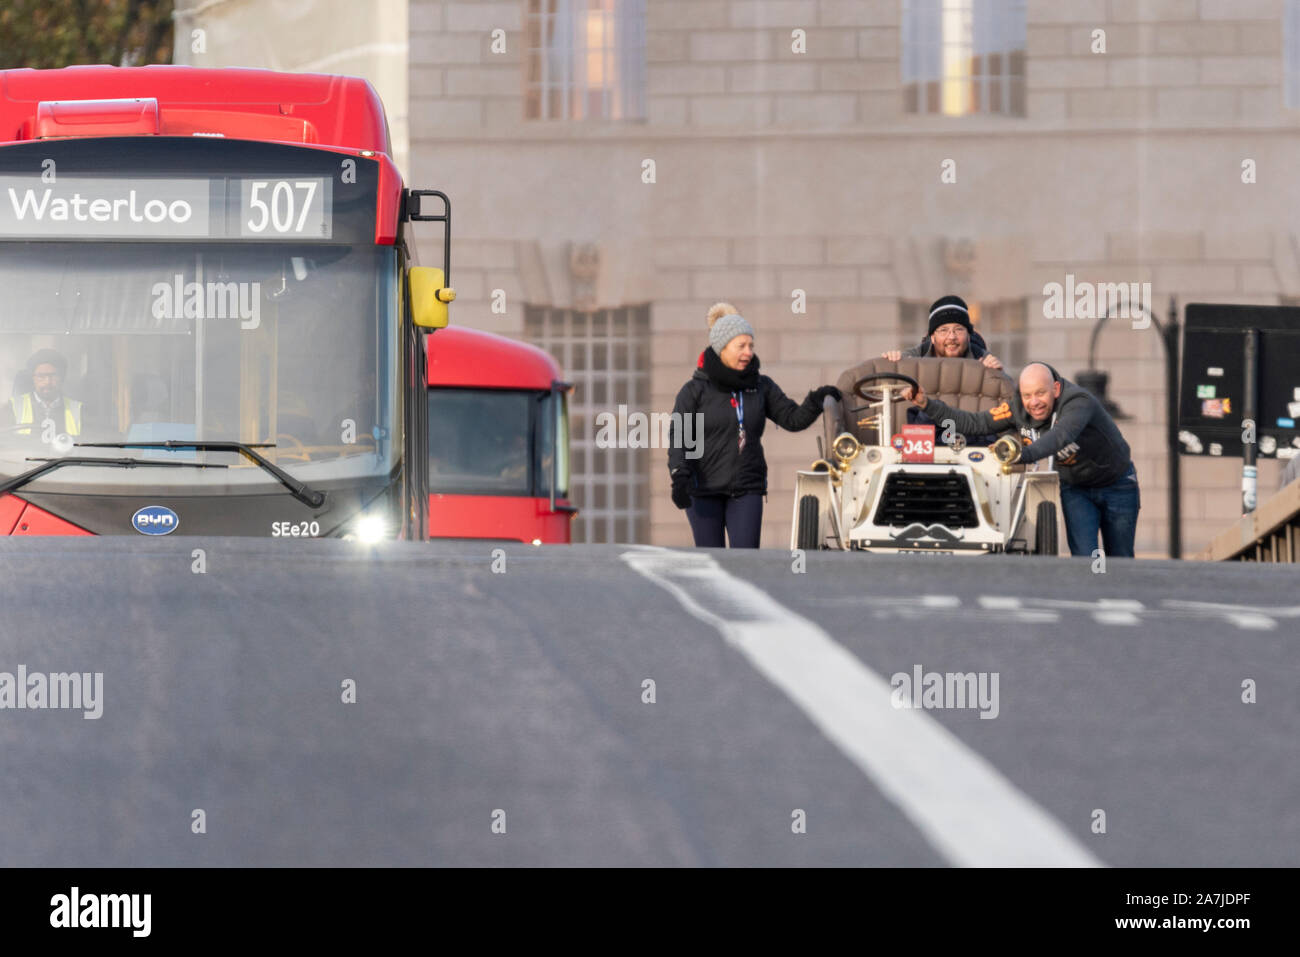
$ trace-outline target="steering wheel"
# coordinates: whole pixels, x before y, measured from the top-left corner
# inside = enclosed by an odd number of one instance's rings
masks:
[[[867,402],[876,403],[881,403],[886,400],[886,396],[894,390],[895,386],[891,385],[884,385],[872,390],[867,390],[863,387],[869,383],[879,381],[900,382],[915,390],[919,390],[919,383],[913,378],[904,374],[893,372],[877,372],[863,377],[856,381],[851,389],[853,393]]]

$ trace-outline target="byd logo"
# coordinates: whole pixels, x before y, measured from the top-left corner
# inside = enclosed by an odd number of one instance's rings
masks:
[[[165,535],[174,531],[179,525],[179,518],[175,512],[164,506],[151,505],[140,509],[132,516],[132,525],[138,532],[148,535]]]

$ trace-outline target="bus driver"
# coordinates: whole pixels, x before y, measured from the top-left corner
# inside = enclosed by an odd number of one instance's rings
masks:
[[[67,368],[67,360],[54,349],[41,349],[28,358],[26,368],[32,379],[31,391],[13,396],[5,407],[10,421],[1,425],[8,425],[21,435],[32,435],[32,425],[37,424],[37,435],[44,441],[52,441],[54,435],[63,434],[73,437],[81,435],[82,403],[63,394],[63,383]]]

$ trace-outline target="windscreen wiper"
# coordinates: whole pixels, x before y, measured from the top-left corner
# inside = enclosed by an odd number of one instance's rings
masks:
[[[103,466],[129,468],[140,467],[155,467],[228,468],[228,465],[208,465],[200,463],[159,461],[128,458],[74,457],[56,458],[29,458],[28,461],[44,462],[44,464],[16,476],[0,485],[0,495],[14,491],[41,476],[63,466],[73,465],[84,466]]]
[[[313,490],[257,453],[255,448],[275,448],[275,443],[248,444],[232,441],[176,440],[150,442],[74,443],[74,447],[89,447],[131,449],[157,449],[237,452],[243,455],[271,474],[298,500],[312,508],[317,508],[326,500],[323,493]]]

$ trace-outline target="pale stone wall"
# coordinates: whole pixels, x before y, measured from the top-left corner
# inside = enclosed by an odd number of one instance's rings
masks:
[[[733,300],[756,325],[763,367],[796,399],[867,355],[898,345],[899,300],[929,301],[949,291],[981,299],[1029,298],[1029,355],[1054,363],[1070,378],[1085,365],[1091,321],[1044,319],[1042,288],[1048,281],[1151,282],[1155,315],[1163,322],[1170,300],[1272,303],[1300,292],[1294,212],[1300,208],[1300,185],[1292,174],[1300,114],[1282,108],[1281,3],[1276,0],[1029,0],[1026,117],[905,115],[899,77],[900,3],[849,0],[648,0],[646,123],[547,123],[524,121],[524,2],[411,0],[410,79],[413,185],[445,189],[455,202],[454,322],[519,335],[524,301],[565,307],[572,302],[567,264],[570,243],[595,243],[601,248],[600,305],[652,302],[651,378],[655,409],[667,409],[705,342],[704,312],[715,299]],[[1135,419],[1123,423],[1143,482],[1138,551],[1159,554],[1166,548],[1163,357],[1157,335],[1116,321],[1102,334],[1098,365],[1111,373],[1112,395]],[[1239,462],[1186,457],[1183,470],[1184,553],[1193,554],[1238,514]],[[781,548],[788,542],[794,472],[815,457],[815,429],[797,436],[770,430],[764,442],[771,473],[763,543]],[[670,503],[662,453],[654,452],[652,542],[688,543],[686,520]],[[964,240],[975,252],[968,272],[944,253]],[[1259,480],[1266,496],[1277,483],[1277,463],[1264,462]],[[808,292],[807,314],[791,314],[790,295],[797,288]],[[488,309],[492,289],[507,291],[506,315]],[[791,29],[806,30],[807,54],[791,53]],[[1259,182],[1242,184],[1241,162],[1255,160]],[[507,52],[492,52],[491,30],[506,30]],[[1095,28],[1106,30],[1106,54],[1090,52]],[[941,163],[956,163],[957,182],[940,183]],[[657,182],[642,183],[644,159],[655,160]],[[424,260],[437,254],[431,233]]]
[[[289,3],[266,0],[178,0],[175,13],[176,35],[174,63],[206,67],[241,67],[360,76],[373,83],[385,106],[393,144],[393,158],[400,171],[407,173],[409,144],[407,90],[410,73],[407,61],[408,7],[406,0],[299,0]]]

